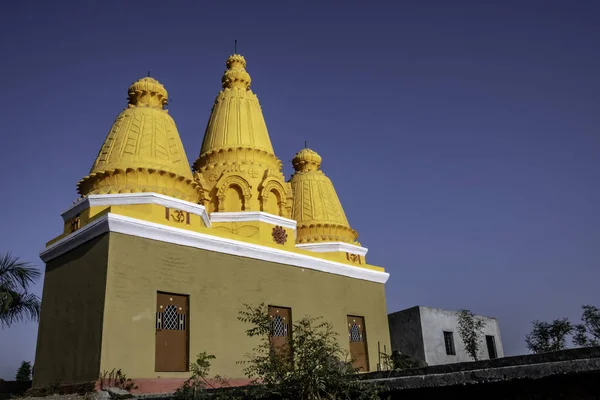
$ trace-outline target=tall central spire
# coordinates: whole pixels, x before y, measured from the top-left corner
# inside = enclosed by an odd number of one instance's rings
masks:
[[[222,89],[216,97],[206,129],[199,157],[193,165],[196,179],[202,186],[208,195],[206,199],[209,211],[263,211],[286,217],[291,216],[291,187],[286,183],[282,171],[282,164],[274,152],[258,98],[250,88],[251,78],[246,69],[246,59],[237,53],[227,58],[226,69],[221,79]]]

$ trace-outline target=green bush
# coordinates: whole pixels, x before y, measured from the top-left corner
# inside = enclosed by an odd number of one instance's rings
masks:
[[[364,400],[379,399],[377,390],[373,385],[362,383],[356,379],[358,371],[352,367],[351,360],[348,360],[337,339],[337,334],[330,323],[324,321],[320,318],[305,317],[293,323],[291,335],[287,337],[287,341],[278,347],[272,342],[273,331],[272,322],[265,304],[254,307],[245,304],[245,309],[240,312],[238,319],[251,326],[246,330],[247,336],[259,338],[258,346],[239,363],[245,365],[244,372],[252,380],[251,385],[241,388],[228,388],[216,391],[211,390],[212,386],[208,378],[210,363],[214,356],[203,353],[199,354],[196,363],[191,365],[192,377],[175,393],[178,400],[197,400],[207,398],[227,400],[250,399],[304,400],[339,399],[359,399]],[[222,386],[228,386],[226,379],[216,377]]]
[[[22,363],[18,370],[16,374],[16,381],[30,381],[32,378],[32,367],[30,362],[22,361]]]

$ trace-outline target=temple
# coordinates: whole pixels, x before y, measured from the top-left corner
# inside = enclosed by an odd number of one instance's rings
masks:
[[[319,316],[332,323],[355,366],[364,371],[378,370],[378,348],[390,348],[384,285],[389,276],[384,269],[367,263],[367,249],[358,242],[358,233],[352,228],[331,180],[323,173],[321,156],[309,148],[301,149],[293,159],[294,174],[286,181],[280,160],[275,154],[257,96],[250,89],[251,80],[244,57],[236,53],[228,58],[224,75],[206,127],[200,153],[191,168],[176,125],[168,110],[168,93],[164,86],[152,77],[143,77],[128,88],[128,104],[112,125],[89,172],[77,185],[79,197],[62,215],[64,225],[61,234],[49,241],[40,255],[46,266],[35,366],[34,387],[95,381],[106,371],[120,369],[136,382],[140,392],[167,392],[179,386],[190,376],[189,365],[203,350],[216,356],[210,373],[225,376],[240,384],[246,382],[240,363],[256,343],[244,333],[247,327],[236,318],[244,304],[268,304],[275,336],[292,335],[292,322],[304,316]]]

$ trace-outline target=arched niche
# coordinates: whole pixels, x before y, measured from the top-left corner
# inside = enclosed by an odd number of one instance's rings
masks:
[[[271,180],[262,185],[262,189],[260,192],[260,201],[261,211],[284,217],[289,217],[286,206],[286,191],[283,185],[279,182],[275,180]]]
[[[244,178],[238,175],[229,175],[221,178],[217,185],[219,188],[217,192],[218,204],[217,208],[219,212],[242,211],[250,211],[251,186],[249,184]]]

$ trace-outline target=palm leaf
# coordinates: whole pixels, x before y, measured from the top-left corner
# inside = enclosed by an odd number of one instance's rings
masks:
[[[0,291],[0,326],[7,327],[19,321],[31,320],[36,321],[39,319],[40,309],[40,303],[39,299],[35,294],[27,293],[21,293],[11,290]]]
[[[34,294],[27,292],[28,286],[37,280],[41,275],[40,271],[30,264],[22,261],[8,253],[4,253],[0,258],[0,327],[7,327],[18,321],[31,320],[38,321],[40,312],[40,299]]]
[[[19,257],[15,257],[10,253],[5,253],[0,256],[0,290],[3,288],[9,288],[15,290],[21,289],[23,290],[27,290],[28,286],[40,277],[41,273],[32,265],[26,262],[20,261]]]

